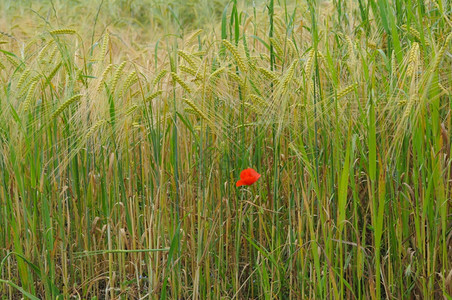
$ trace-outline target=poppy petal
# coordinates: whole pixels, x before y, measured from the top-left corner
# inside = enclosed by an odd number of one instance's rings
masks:
[[[236,184],[237,187],[243,185],[251,185],[257,181],[261,176],[261,174],[260,174],[253,169],[252,168],[249,168],[242,170],[240,174],[240,179]]]

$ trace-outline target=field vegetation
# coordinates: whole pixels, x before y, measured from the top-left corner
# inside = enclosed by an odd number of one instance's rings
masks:
[[[263,1],[227,0],[139,0],[18,1],[0,0],[0,299],[328,299],[452,299],[452,115],[452,3],[447,0],[269,0]],[[241,171],[252,166],[262,176],[253,185],[235,187]]]

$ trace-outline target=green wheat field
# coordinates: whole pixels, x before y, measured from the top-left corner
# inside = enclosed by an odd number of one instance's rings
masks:
[[[0,0],[0,299],[452,299],[452,0],[128,0]],[[262,176],[253,184],[236,187],[241,171],[251,167]]]

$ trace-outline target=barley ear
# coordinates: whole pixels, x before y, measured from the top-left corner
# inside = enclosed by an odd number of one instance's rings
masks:
[[[223,43],[226,48],[230,51],[236,62],[241,72],[245,73],[247,70],[246,66],[245,61],[237,49],[232,43],[227,40],[223,40]]]
[[[122,62],[117,69],[114,75],[112,82],[111,81],[110,93],[113,94],[116,88],[118,81],[122,74],[122,72],[125,66],[126,62]]]
[[[52,115],[51,118],[52,121],[54,119],[62,112],[73,103],[79,100],[83,96],[80,94],[78,94],[73,96],[67,100],[61,105],[59,107]]]
[[[183,81],[179,75],[174,72],[171,72],[171,75],[173,79],[173,81],[179,83],[180,86],[189,93],[191,93],[191,89],[190,88],[187,84],[187,83]]]
[[[52,35],[67,35],[65,34],[69,35],[77,33],[76,32],[75,30],[71,29],[58,29],[56,30],[55,30],[48,32]]]

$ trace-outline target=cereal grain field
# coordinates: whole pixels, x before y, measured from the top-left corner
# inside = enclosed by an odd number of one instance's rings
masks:
[[[0,299],[452,299],[452,3],[448,0],[167,0],[42,0],[0,0]]]

